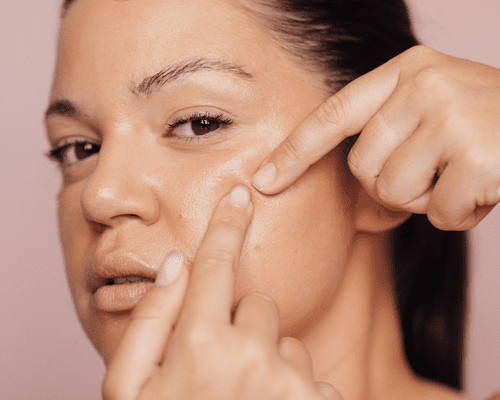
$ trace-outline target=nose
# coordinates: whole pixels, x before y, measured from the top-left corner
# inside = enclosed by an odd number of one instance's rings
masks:
[[[112,226],[119,223],[125,218],[139,219],[144,225],[152,225],[159,219],[160,208],[155,189],[155,179],[151,175],[151,171],[148,167],[152,162],[144,146],[130,138],[120,138],[121,140],[112,140],[104,141],[99,153],[97,163],[81,193],[81,205],[84,216],[87,220],[103,225]]]

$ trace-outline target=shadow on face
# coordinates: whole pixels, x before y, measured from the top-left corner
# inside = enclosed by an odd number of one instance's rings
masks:
[[[267,156],[324,98],[313,77],[296,65],[236,3],[215,1],[102,1],[80,0],[71,6],[62,24],[55,76],[47,125],[49,139],[62,166],[63,182],[59,198],[60,228],[69,283],[80,320],[88,335],[105,360],[109,359],[130,315],[127,308],[114,313],[96,301],[91,276],[107,268],[116,271],[136,265],[154,276],[167,253],[179,248],[191,261],[195,255],[216,205],[237,183],[250,187],[249,178]],[[256,290],[269,294],[279,305],[282,335],[292,335],[308,324],[316,310],[332,301],[332,293],[339,282],[353,233],[349,177],[345,176],[336,150],[309,169],[289,190],[268,198],[253,190],[254,216],[244,244],[236,285],[235,303],[245,294]],[[132,306],[145,292],[141,291],[132,295]]]

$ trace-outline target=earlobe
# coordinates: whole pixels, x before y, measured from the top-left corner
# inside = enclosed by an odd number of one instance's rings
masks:
[[[357,232],[379,233],[388,231],[404,223],[412,214],[405,211],[397,211],[391,210],[372,199],[364,189],[361,189],[355,206],[355,228]]]

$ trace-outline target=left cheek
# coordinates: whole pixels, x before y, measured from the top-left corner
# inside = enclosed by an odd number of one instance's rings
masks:
[[[227,195],[236,185],[243,185],[251,190],[252,201],[255,202],[257,192],[253,188],[249,180],[251,176],[258,168],[262,161],[262,157],[257,149],[249,147],[245,149],[238,149],[221,153],[216,156],[212,154],[206,157],[198,159],[189,169],[184,170],[184,179],[178,179],[182,184],[182,193],[180,202],[179,219],[187,222],[185,228],[178,231],[177,243],[187,252],[186,256],[192,260],[196,253],[215,209],[223,197]]]
[[[330,292],[342,271],[350,239],[353,233],[349,207],[342,185],[342,172],[337,168],[324,160],[312,167],[288,189],[278,195],[267,197],[255,194],[254,215],[241,256],[236,289],[236,301],[249,291],[262,291],[270,295],[277,301],[285,325],[300,314],[306,315],[309,311],[299,309],[304,305],[293,303],[299,298],[309,298],[308,304],[313,305],[315,299],[319,302],[323,301],[323,295]]]

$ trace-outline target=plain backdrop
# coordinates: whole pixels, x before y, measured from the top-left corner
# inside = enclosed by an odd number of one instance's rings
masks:
[[[104,370],[103,364],[85,336],[76,318],[65,279],[56,223],[56,196],[60,182],[56,166],[48,162],[42,154],[49,148],[44,136],[42,120],[48,97],[54,64],[60,0],[0,0],[0,131],[0,180],[1,186],[0,206],[1,212],[0,235],[1,272],[0,289],[0,399],[100,399],[100,385]],[[500,388],[500,347],[498,333],[500,329],[500,267],[500,206],[473,231],[471,236],[472,258],[466,351],[466,388],[471,396],[480,400]],[[485,63],[500,68],[500,0],[411,0],[410,4],[418,36],[423,43],[452,55]]]

